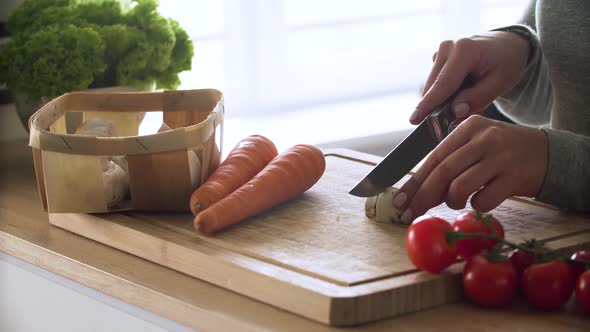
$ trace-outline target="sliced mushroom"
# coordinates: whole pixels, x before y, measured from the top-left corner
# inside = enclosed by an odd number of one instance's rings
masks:
[[[374,218],[376,215],[376,209],[377,197],[379,196],[371,196],[373,197],[368,197],[366,201],[365,202],[365,210],[366,216],[370,218]]]
[[[378,222],[389,223],[399,223],[400,221],[401,212],[393,204],[393,199],[398,189],[393,187],[388,188],[382,193],[376,196],[370,197],[366,199],[365,206],[365,212],[368,217],[373,219]]]

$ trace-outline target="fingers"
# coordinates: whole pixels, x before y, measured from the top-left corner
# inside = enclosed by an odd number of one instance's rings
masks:
[[[428,191],[429,195],[443,197],[452,180],[459,175],[465,170],[480,160],[482,153],[476,145],[472,144],[465,144],[456,151],[450,153],[450,155],[435,166],[431,166],[438,162],[436,161],[430,161],[418,170],[418,172],[399,189],[414,200],[418,200],[420,195],[416,194],[421,187],[433,188],[433,190]],[[433,158],[438,159],[438,157]]]
[[[455,98],[453,102],[453,110],[457,118],[463,118],[472,114],[480,113],[491,104],[498,95],[502,94],[505,87],[500,76],[501,75],[491,75],[485,76],[472,87],[461,91]]]
[[[445,63],[422,99],[418,104],[415,111],[410,118],[410,122],[414,124],[418,124],[435,108],[447,100],[458,88],[474,67],[478,57],[473,40],[469,39],[461,39],[454,44],[453,49],[450,53],[448,59]]]
[[[396,207],[402,211],[401,222],[408,223],[444,201],[452,209],[463,209],[470,196],[472,208],[485,213],[495,208],[511,195],[536,195],[546,172],[543,164],[546,160],[546,138],[544,133],[539,134],[534,129],[508,124],[474,115],[469,117],[458,126],[456,130],[438,145],[418,170],[400,189],[393,202]],[[534,185],[530,188],[528,175],[532,176]]]
[[[492,167],[489,160],[484,159],[479,162],[468,169],[455,179],[453,180],[448,189],[445,201],[448,206],[453,209],[461,209],[465,208],[469,196],[476,192],[493,180],[497,172],[497,168]]]
[[[481,212],[487,212],[497,207],[506,199],[512,195],[511,188],[513,188],[512,181],[509,176],[500,176],[489,183],[474,195],[471,200],[471,204],[474,209]]]
[[[427,79],[423,88],[422,95],[424,95],[431,87],[436,78],[439,74],[445,63],[447,62],[450,51],[451,52],[454,42],[449,40],[446,40],[441,43],[438,51],[433,54],[433,67]]]
[[[480,189],[494,175],[489,172],[480,172],[483,154],[481,147],[477,144],[470,142],[451,154],[443,161],[430,173],[419,187],[407,188],[406,194],[411,197],[411,201],[407,209],[411,217],[421,216],[431,208],[447,200],[451,192],[451,202],[457,201],[456,205],[464,205],[470,194]],[[467,173],[467,179],[462,177]]]
[[[455,131],[440,143],[414,175],[402,186],[394,199],[394,205],[402,211],[402,222],[409,223],[416,217],[421,215],[429,209],[443,202],[447,196],[447,191],[450,187],[453,180],[469,168],[476,164],[484,157],[485,149],[482,149],[482,142],[474,138],[484,131],[492,121],[481,116],[474,115],[462,122]],[[489,181],[489,177],[480,181]],[[456,198],[457,202],[463,198]],[[471,192],[475,192],[478,188]]]
[[[420,215],[436,204],[443,201],[447,190],[452,180],[480,159],[482,155],[481,145],[475,144],[467,144],[476,135],[483,130],[486,120],[478,115],[466,120],[433,151],[419,169],[400,189],[394,203],[400,210],[406,210],[402,215],[402,222],[408,222]]]
[[[425,83],[422,93],[422,95],[426,94],[429,90],[445,64],[447,60],[447,58],[443,56],[445,55],[439,55],[441,56],[437,56],[436,60],[434,62],[433,67],[430,74]]]
[[[419,186],[426,179],[428,174],[432,173],[439,164],[453,152],[460,148],[472,139],[472,137],[479,133],[486,127],[490,120],[478,115],[474,115],[461,123],[450,135],[445,138],[427,158],[424,163],[412,177],[414,181],[404,184],[399,190],[405,192],[408,187],[414,182]]]

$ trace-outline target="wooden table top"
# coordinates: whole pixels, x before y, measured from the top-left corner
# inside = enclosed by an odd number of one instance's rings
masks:
[[[24,140],[10,143],[0,143],[0,250],[23,260],[107,294],[198,330],[220,330],[335,331],[339,329],[320,324],[256,301],[145,260],[49,225],[47,215],[42,209],[37,190],[30,150]],[[481,309],[466,303],[449,304],[425,311],[352,328],[345,330],[376,331],[405,330],[438,331],[474,330],[565,331],[590,331],[590,317],[581,315],[572,300],[562,311],[551,313],[541,313],[530,311],[522,301],[517,301],[511,308],[496,310]]]

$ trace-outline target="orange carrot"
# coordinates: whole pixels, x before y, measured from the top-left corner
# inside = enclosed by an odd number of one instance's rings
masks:
[[[224,198],[196,216],[194,223],[196,229],[200,232],[208,235],[214,233],[270,208],[278,204],[294,198],[312,187],[321,177],[325,169],[325,160],[322,152],[316,147],[309,145],[295,145],[276,157],[262,170],[248,182]]]
[[[191,196],[190,201],[190,208],[194,215],[206,209],[211,205],[225,197],[248,181],[268,164],[278,153],[276,148],[272,141],[263,136],[257,135],[251,135],[238,143],[226,158],[200,187],[195,190]]]

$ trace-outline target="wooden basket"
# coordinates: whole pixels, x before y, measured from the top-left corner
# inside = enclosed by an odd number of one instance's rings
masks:
[[[126,210],[189,211],[189,199],[193,189],[190,180],[188,150],[195,151],[201,163],[200,184],[204,182],[211,172],[219,165],[223,133],[224,110],[222,93],[212,89],[179,91],[110,93],[100,92],[76,92],[63,95],[51,101],[30,117],[30,138],[39,192],[45,210],[52,213],[73,212],[96,213]],[[130,197],[115,207],[108,207],[102,177],[101,159],[107,156],[126,156],[128,164],[129,188]],[[67,131],[67,112],[82,112],[84,119],[99,117],[109,119],[117,130],[119,137],[98,137],[73,134]],[[173,130],[137,137],[142,112],[163,112],[164,123]]]

